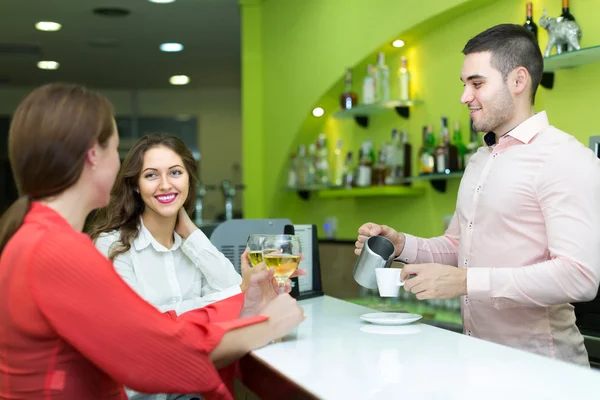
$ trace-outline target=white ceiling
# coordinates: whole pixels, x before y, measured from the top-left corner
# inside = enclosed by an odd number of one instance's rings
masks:
[[[100,88],[129,89],[163,88],[172,87],[168,82],[170,75],[183,74],[190,76],[191,82],[185,87],[240,87],[240,19],[238,2],[234,0],[178,0],[169,4],[156,4],[143,0],[0,0],[0,86],[35,86],[51,81],[67,81],[81,83]],[[40,47],[41,55],[10,55],[2,53],[2,47],[7,44],[34,45]],[[92,11],[98,7],[123,7],[131,11],[129,16],[108,18],[95,15]],[[55,21],[64,25],[59,32],[39,32],[33,25],[39,21]],[[186,47],[182,53],[162,53],[158,47],[161,42],[180,42]],[[38,60],[53,60],[61,63],[57,71],[40,71],[36,66]],[[93,41],[117,43],[110,46],[92,46]]]

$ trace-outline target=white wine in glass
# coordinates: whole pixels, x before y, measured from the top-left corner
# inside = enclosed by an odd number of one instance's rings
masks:
[[[249,257],[250,264],[254,267],[259,263],[263,262],[263,243],[266,237],[270,235],[262,234],[250,234],[246,244],[249,251],[248,257]]]
[[[268,268],[274,268],[274,276],[280,287],[280,292],[283,292],[286,282],[298,267],[301,259],[301,248],[299,236],[293,235],[275,235],[265,238],[263,245],[263,259]]]
[[[263,255],[262,251],[250,251],[248,255],[250,263],[253,267],[262,262],[263,262]]]

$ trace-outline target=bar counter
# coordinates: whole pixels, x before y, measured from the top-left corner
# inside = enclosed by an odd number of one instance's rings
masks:
[[[296,330],[279,342],[254,351],[242,359],[240,365],[242,383],[261,399],[459,399],[523,399],[593,399],[600,395],[600,373],[593,370],[521,351],[417,322],[408,325],[394,326],[373,325],[360,319],[361,315],[375,310],[327,296],[299,301],[308,318]]]

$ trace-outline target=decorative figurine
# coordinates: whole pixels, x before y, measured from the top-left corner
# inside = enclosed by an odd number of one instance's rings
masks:
[[[579,40],[581,39],[582,33],[580,26],[574,21],[567,21],[560,17],[556,18],[548,17],[545,7],[543,10],[543,14],[539,21],[540,26],[547,30],[549,38],[548,41],[544,56],[549,57],[553,47],[556,47],[557,54],[561,54],[563,45],[566,45],[567,51],[580,50]]]

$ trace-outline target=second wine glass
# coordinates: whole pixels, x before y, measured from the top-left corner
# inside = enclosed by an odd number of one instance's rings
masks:
[[[296,270],[301,259],[302,252],[301,248],[300,237],[295,235],[273,235],[265,237],[262,246],[264,262],[268,268],[274,268],[274,276],[279,285],[280,294],[284,291],[285,284],[287,280]]]

